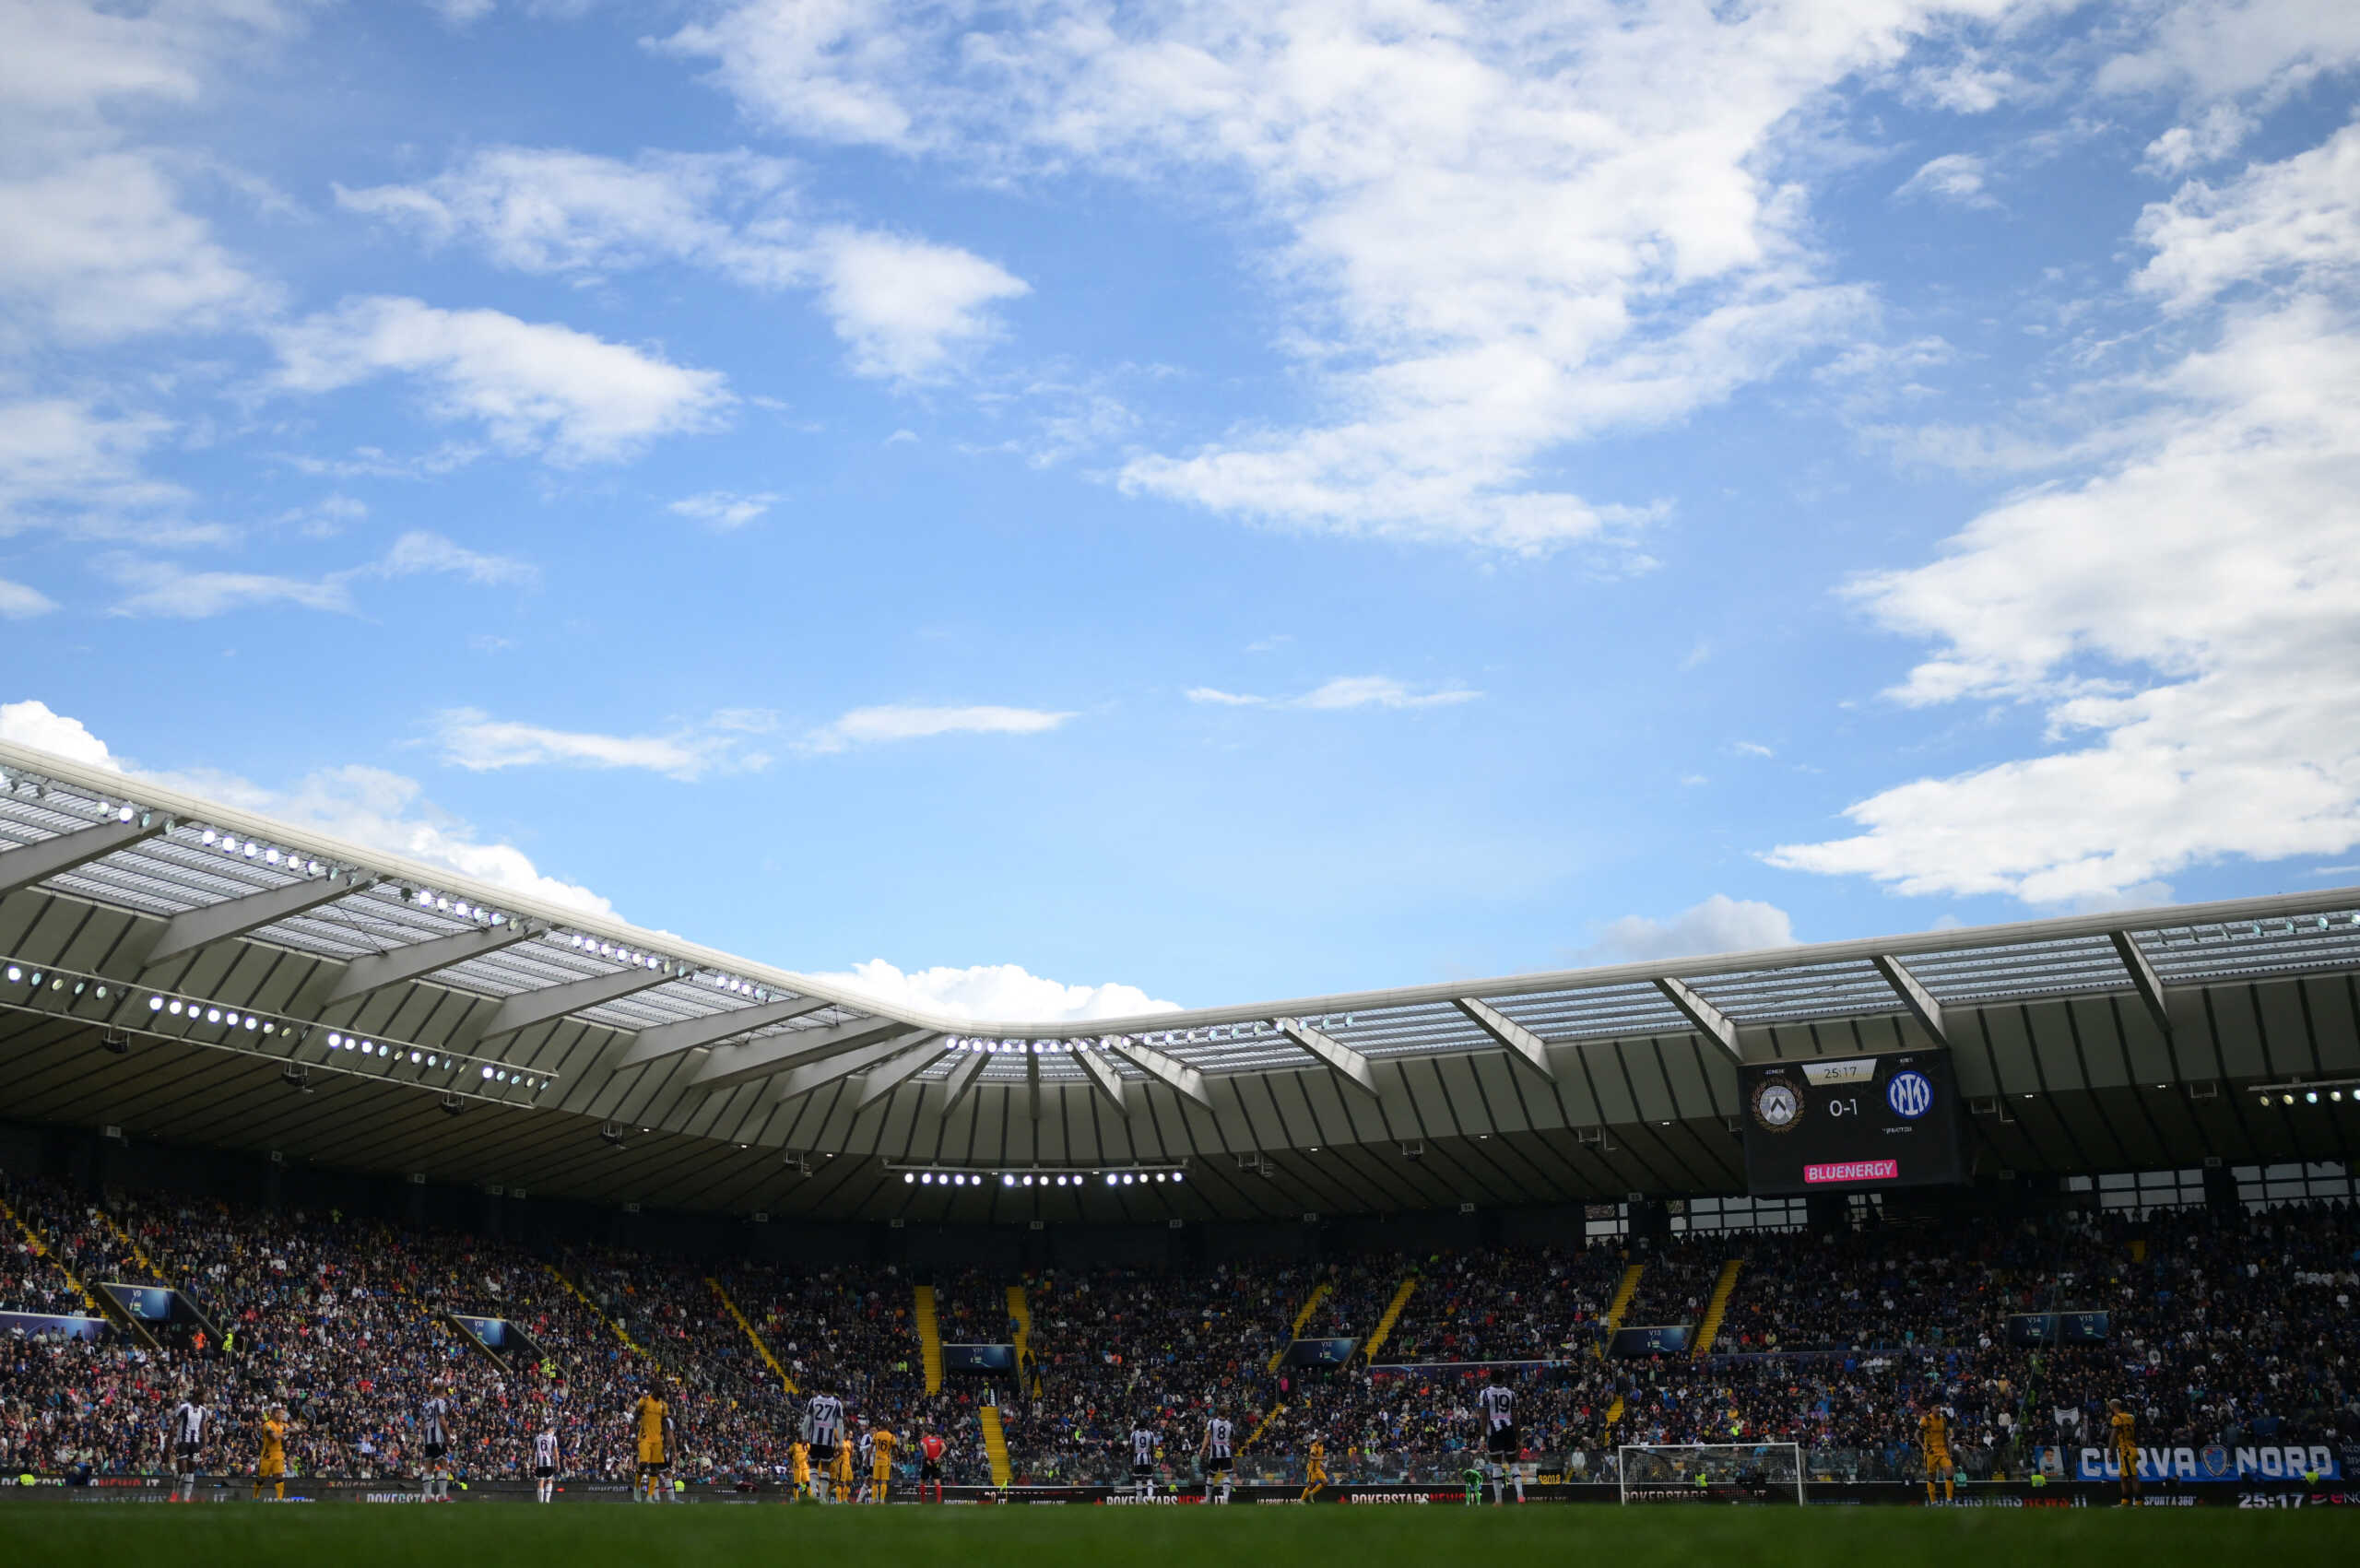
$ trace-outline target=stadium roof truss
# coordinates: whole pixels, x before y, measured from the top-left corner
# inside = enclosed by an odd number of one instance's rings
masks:
[[[2233,1091],[2258,1083],[2360,1076],[2360,889],[1076,1023],[980,1022],[921,1015],[815,981],[38,751],[0,744],[0,1092],[8,1116],[598,1201],[842,1219],[1237,1219],[1741,1191],[1736,1076],[1740,1062],[1949,1045],[1972,1103],[1978,1169],[2084,1172],[2262,1158],[2347,1159],[2350,1122]],[[913,1186],[886,1166],[985,1173],[1186,1167],[1186,1184]]]

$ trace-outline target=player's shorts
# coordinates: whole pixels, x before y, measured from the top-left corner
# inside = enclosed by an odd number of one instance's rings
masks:
[[[1305,1475],[1305,1485],[1328,1484],[1330,1477],[1323,1465],[1315,1463],[1307,1466]]]
[[[809,1456],[815,1468],[823,1469],[833,1459],[836,1450],[836,1444],[815,1443],[809,1444]]]
[[[286,1468],[284,1460],[262,1462],[258,1464],[256,1474],[259,1479],[269,1480],[283,1480],[286,1474]]]
[[[939,1481],[941,1478],[940,1462],[934,1460],[924,1460],[921,1466],[920,1480],[929,1481]]]
[[[1209,1475],[1226,1474],[1233,1468],[1233,1459],[1226,1457],[1209,1457],[1204,1464],[1205,1472]]]
[[[430,1460],[441,1459],[447,1452],[446,1444],[430,1442],[424,1445],[423,1452],[424,1457]]]
[[[886,1482],[891,1479],[892,1469],[891,1462],[876,1462],[871,1467],[872,1479],[874,1482]]]
[[[1519,1431],[1515,1425],[1493,1428],[1487,1434],[1486,1453],[1493,1457],[1513,1457],[1520,1452],[1521,1446]]]
[[[1134,1464],[1130,1470],[1134,1480],[1148,1479],[1155,1474],[1155,1466]]]
[[[175,1445],[175,1452],[183,1468],[192,1468],[199,1452],[200,1444],[193,1442],[181,1442]]]
[[[1951,1455],[1946,1447],[1929,1448],[1925,1454],[1925,1466],[1929,1470],[1955,1468]]]

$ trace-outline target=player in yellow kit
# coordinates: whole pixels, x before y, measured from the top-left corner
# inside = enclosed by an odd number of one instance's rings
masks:
[[[852,1501],[855,1476],[853,1452],[854,1445],[850,1441],[837,1444],[831,1468],[830,1479],[835,1500]]]
[[[1306,1484],[1302,1492],[1301,1501],[1308,1503],[1329,1480],[1325,1463],[1326,1452],[1323,1439],[1314,1435],[1307,1448],[1305,1474]]]
[[[638,1493],[634,1501],[654,1502],[668,1500],[669,1489],[665,1473],[669,1464],[668,1443],[672,1422],[667,1402],[659,1397],[658,1386],[651,1383],[634,1408],[632,1418],[637,1447]]]
[[[253,1492],[254,1499],[262,1500],[266,1485],[274,1487],[274,1501],[284,1501],[287,1463],[285,1442],[289,1426],[284,1408],[274,1407],[268,1409],[263,1421]]]
[[[1955,1468],[1949,1445],[1949,1429],[1946,1414],[1937,1407],[1922,1416],[1918,1424],[1928,1503],[1933,1503],[1935,1483],[1939,1474],[1942,1488],[1942,1501],[1953,1501]]]
[[[897,1439],[891,1430],[881,1425],[871,1433],[872,1461],[872,1503],[881,1504],[887,1501],[887,1493]]]
[[[2108,1399],[2108,1433],[2111,1448],[2118,1466],[2122,1489],[2119,1505],[2128,1505],[2142,1493],[2138,1472],[2140,1457],[2135,1432],[2135,1418],[2125,1407],[2121,1398]]]
[[[793,1496],[796,1501],[812,1497],[812,1479],[809,1444],[799,1438],[790,1444],[790,1457],[794,1490]]]

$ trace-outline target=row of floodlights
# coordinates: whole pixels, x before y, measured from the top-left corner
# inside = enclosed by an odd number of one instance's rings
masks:
[[[405,1048],[374,1042],[364,1038],[331,1032],[325,1036],[329,1051],[357,1052],[398,1062],[405,1055]],[[515,1083],[536,1093],[548,1087],[549,1079],[487,1064],[478,1064],[481,1079],[501,1084]],[[415,1048],[406,1048],[407,1063],[436,1070],[461,1070],[467,1064],[456,1056],[444,1057],[439,1053]]]
[[[2360,1105],[2360,1080],[2340,1080],[2333,1084],[2322,1083],[2285,1086],[2265,1086],[2258,1091],[2258,1103],[2264,1108],[2275,1105],[2290,1107],[2300,1102],[2310,1106],[2319,1104],[2323,1098],[2330,1103],[2341,1103],[2349,1097],[2355,1105]]]
[[[507,915],[478,904],[471,905],[464,900],[437,892],[431,889],[419,888],[410,894],[415,904],[421,909],[452,915],[456,918],[493,925],[507,924]]]
[[[1040,1186],[1078,1187],[1087,1185],[1091,1176],[1102,1176],[1105,1186],[1132,1185],[1151,1182],[1179,1184],[1184,1180],[1182,1172],[1107,1171],[1089,1173],[998,1173],[1000,1185],[1009,1188]],[[937,1185],[951,1186],[980,1186],[988,1185],[987,1174],[973,1173],[903,1172],[904,1185]]]
[[[282,867],[291,872],[314,877],[321,876],[325,868],[322,863],[250,838],[244,839],[208,828],[201,831],[198,842],[205,846],[218,849],[226,855],[274,867]],[[132,808],[124,806],[115,813],[118,820],[128,822],[132,818]]]

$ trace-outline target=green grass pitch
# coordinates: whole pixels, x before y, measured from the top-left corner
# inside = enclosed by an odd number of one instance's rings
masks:
[[[1478,1552],[1486,1567],[1579,1562],[1619,1568],[1885,1568],[1924,1562],[1956,1568],[2147,1568],[2265,1562],[2274,1568],[2360,1562],[2360,1516],[2337,1510],[2080,1510],[1924,1512],[1885,1508],[1787,1510],[1689,1507],[1646,1511],[1569,1506],[1162,1509],[932,1507],[853,1508],[457,1505],[443,1507],[42,1504],[0,1508],[0,1564],[153,1564],[159,1568],[730,1568],[808,1556],[853,1568],[1273,1568],[1348,1563],[1353,1568],[1465,1568]]]

